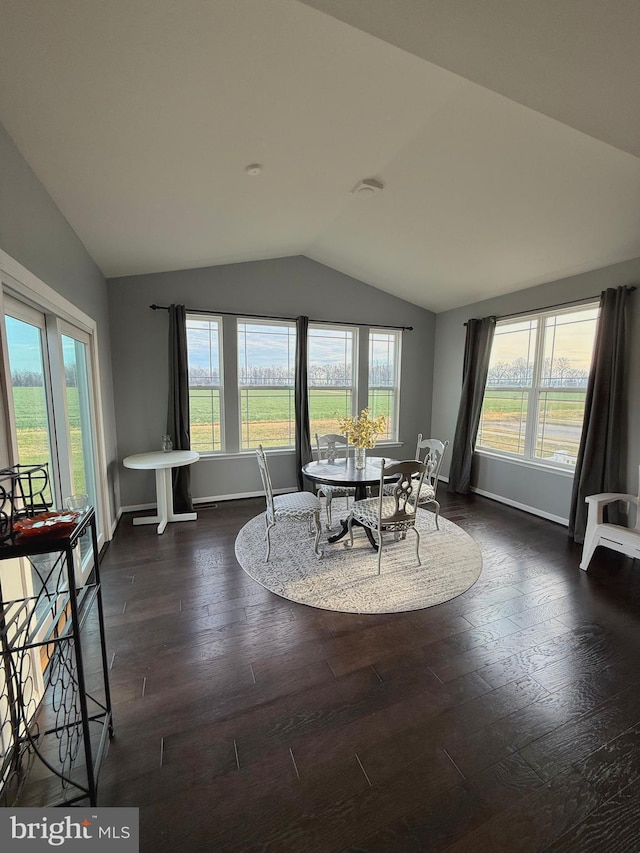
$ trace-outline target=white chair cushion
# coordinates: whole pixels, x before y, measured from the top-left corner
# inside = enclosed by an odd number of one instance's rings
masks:
[[[377,526],[379,506],[379,498],[375,497],[355,502],[352,509],[353,518],[368,526]],[[396,509],[395,499],[392,497],[383,497],[382,504],[382,516],[384,525],[384,518],[393,515]],[[406,509],[407,513],[413,515],[413,506],[407,505]],[[412,524],[414,519],[409,519],[406,524]]]
[[[435,499],[435,491],[433,487],[426,483],[424,483],[420,491],[419,502],[428,501]],[[394,486],[392,483],[384,486],[384,495],[393,495]]]
[[[423,485],[420,491],[418,500],[420,502],[429,500],[433,500],[435,497],[435,491],[433,487],[423,482]]]
[[[316,495],[309,492],[297,492],[274,496],[274,508],[276,516],[285,517],[307,517],[320,510],[321,506],[320,502]]]
[[[318,484],[318,492],[327,495],[331,494],[333,498],[336,496],[355,495],[355,488],[353,487],[329,485],[327,484]]]

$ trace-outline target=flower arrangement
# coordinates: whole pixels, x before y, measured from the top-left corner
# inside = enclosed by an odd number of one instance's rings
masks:
[[[358,417],[348,417],[339,419],[339,426],[341,431],[347,435],[351,444],[358,448],[373,448],[376,443],[377,436],[385,430],[386,422],[384,415],[376,418],[371,418],[369,408],[363,409]]]

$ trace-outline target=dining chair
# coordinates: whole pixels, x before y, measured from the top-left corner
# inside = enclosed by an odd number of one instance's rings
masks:
[[[423,439],[422,434],[418,434],[415,460],[424,462],[426,466],[425,474],[418,500],[418,505],[422,507],[432,503],[435,507],[435,514],[436,528],[439,529],[439,522],[440,505],[436,498],[439,473],[445,453],[449,445],[449,441],[443,441],[433,438]]]
[[[320,500],[313,494],[304,491],[274,496],[270,474],[265,453],[261,443],[256,452],[262,484],[265,492],[266,502],[265,525],[266,525],[265,538],[267,545],[265,562],[269,561],[271,546],[270,534],[272,529],[278,521],[287,519],[300,520],[307,520],[310,534],[313,531],[311,522],[315,522],[315,532],[314,553],[319,559],[323,557],[323,552],[319,547],[319,541],[321,530],[320,516],[321,508]]]
[[[349,460],[349,443],[347,435],[331,434],[320,434],[316,433],[317,461],[326,461],[333,462],[340,459]],[[347,509],[349,508],[349,498],[355,495],[355,487],[325,484],[317,484],[317,494],[325,497],[325,508],[327,519],[326,530],[332,529],[332,497],[346,497]]]
[[[450,442],[432,438],[423,439],[422,434],[418,434],[416,447],[415,460],[425,462],[426,468],[423,483],[418,499],[418,505],[423,507],[432,503],[435,507],[435,516],[436,528],[439,529],[439,521],[440,505],[436,498],[439,473],[444,456]],[[387,495],[391,494],[392,485],[387,484],[384,488]]]
[[[404,461],[387,464],[382,458],[379,495],[354,502],[347,523],[351,541],[344,546],[353,548],[353,522],[370,529],[378,537],[378,573],[380,575],[384,533],[394,533],[394,540],[405,539],[407,530],[412,529],[416,535],[416,554],[418,565],[422,565],[419,553],[420,535],[415,525],[418,499],[427,468],[425,463],[413,460]],[[397,475],[397,479],[385,487],[385,479]]]
[[[584,499],[588,505],[588,512],[582,557],[579,568],[586,571],[597,547],[602,546],[624,554],[635,559],[640,559],[640,466],[639,468],[639,495],[616,493],[601,493],[588,496]],[[605,521],[605,507],[620,502],[635,506],[635,522],[633,526],[623,526]]]

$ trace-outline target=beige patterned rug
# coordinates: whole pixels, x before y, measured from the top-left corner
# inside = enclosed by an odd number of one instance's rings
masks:
[[[334,530],[324,530],[320,540],[325,556],[319,561],[313,553],[313,540],[305,522],[279,521],[271,532],[271,553],[269,563],[265,562],[264,513],[254,517],[240,530],[235,543],[236,557],[246,573],[267,589],[287,599],[318,608],[355,613],[391,613],[426,608],[454,598],[469,589],[479,578],[482,566],[481,552],[475,541],[457,525],[441,517],[436,531],[434,513],[419,509],[417,525],[421,535],[420,554],[423,566],[418,566],[415,556],[415,534],[409,530],[406,540],[394,541],[392,534],[386,536],[383,549],[381,575],[377,574],[377,553],[370,545],[364,530],[354,527],[354,547],[351,551],[342,545],[349,537],[330,545],[326,538],[339,530],[338,520],[346,516],[344,499],[333,499]]]

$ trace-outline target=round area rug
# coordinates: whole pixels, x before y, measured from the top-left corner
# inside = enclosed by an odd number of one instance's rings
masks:
[[[423,609],[449,600],[468,590],[480,577],[482,562],[479,547],[467,533],[447,519],[439,517],[440,530],[436,530],[434,513],[423,509],[418,509],[417,526],[420,533],[420,554],[422,565],[418,567],[415,554],[415,533],[408,531],[406,539],[394,541],[392,533],[385,536],[382,556],[381,575],[377,574],[377,553],[370,544],[363,529],[354,527],[354,548],[346,549],[343,544],[349,537],[333,544],[327,543],[327,537],[339,531],[339,520],[347,516],[345,499],[333,499],[333,531],[323,530],[320,543],[325,555],[319,561],[313,552],[314,535],[309,535],[307,522],[279,521],[271,531],[271,551],[269,563],[265,562],[266,547],[264,539],[265,513],[252,518],[240,531],[235,542],[236,557],[246,573],[265,588],[287,599],[318,608],[353,613],[389,613]],[[326,520],[323,506],[322,523]]]

